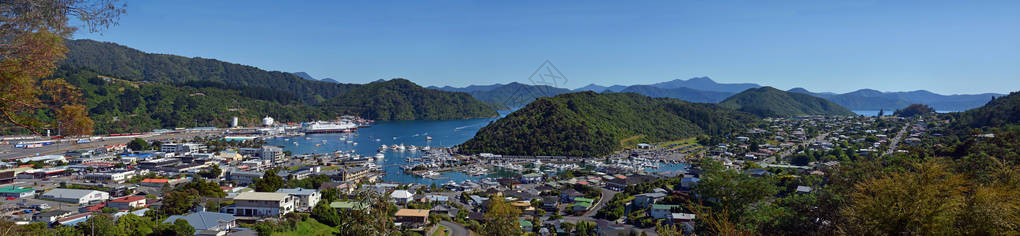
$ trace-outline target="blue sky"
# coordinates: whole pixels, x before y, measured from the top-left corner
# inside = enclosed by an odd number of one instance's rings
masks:
[[[305,71],[318,78],[330,77],[342,82],[357,83],[400,77],[425,85],[456,85],[528,82],[528,77],[544,60],[552,61],[568,79],[562,87],[576,88],[589,84],[644,84],[706,75],[719,82],[752,82],[784,89],[803,87],[813,91],[849,92],[863,87],[889,91],[928,90],[946,94],[994,92],[1003,93],[1020,89],[1020,1],[666,1],[662,2],[510,1],[235,1],[127,1],[127,12],[118,25],[99,34],[78,33],[75,37],[114,42],[145,51],[215,59],[282,71]]]

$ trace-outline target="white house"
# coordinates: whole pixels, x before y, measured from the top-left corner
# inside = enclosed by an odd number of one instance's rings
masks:
[[[236,216],[268,216],[277,217],[295,211],[296,198],[287,193],[265,192],[243,192],[234,197],[234,205],[228,206],[222,209],[221,212],[235,215]]]
[[[71,189],[64,189],[58,188],[48,191],[38,197],[41,199],[46,199],[56,201],[67,202],[79,204],[87,204],[91,202],[107,201],[110,197],[109,193],[101,191],[93,190]]]
[[[311,211],[320,200],[321,199],[321,195],[319,191],[312,189],[292,188],[294,189],[279,189],[275,192],[280,193],[285,193],[297,198],[296,209],[303,211]]]
[[[397,203],[401,204],[405,204],[413,200],[413,194],[410,192],[406,190],[395,190],[390,194],[390,198]]]
[[[677,208],[681,206],[677,205],[671,205],[657,204],[653,204],[651,208],[651,211],[649,212],[650,216],[656,219],[664,219],[668,218],[672,216],[672,212],[670,211],[674,208]]]

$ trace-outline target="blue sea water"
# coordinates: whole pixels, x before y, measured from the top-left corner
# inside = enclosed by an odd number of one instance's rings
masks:
[[[406,145],[438,147],[449,147],[463,143],[475,135],[476,131],[498,118],[481,118],[477,119],[433,121],[418,120],[412,121],[378,121],[370,127],[361,128],[354,133],[312,134],[304,136],[285,138],[268,139],[266,144],[280,146],[294,154],[325,153],[354,150],[357,154],[371,157],[378,153],[381,145]],[[399,166],[408,164],[407,157],[419,157],[422,152],[403,152],[386,150],[384,159],[375,163],[381,165],[385,174],[382,181],[399,183],[442,184],[452,180],[458,182],[469,179],[474,180],[482,178],[482,176],[472,176],[459,172],[443,172],[438,179],[421,178],[403,173]],[[507,114],[501,111],[501,116]],[[425,139],[432,136],[432,140]],[[345,141],[352,140],[351,144]]]
[[[881,111],[879,110],[851,110],[858,115],[871,116],[877,116],[877,114]],[[943,113],[956,112],[958,111],[942,110],[936,110],[937,113]],[[894,111],[894,110],[885,110],[883,115],[892,115]]]

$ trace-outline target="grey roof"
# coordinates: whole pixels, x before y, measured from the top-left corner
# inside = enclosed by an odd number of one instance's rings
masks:
[[[667,194],[659,192],[652,192],[648,193],[645,193],[637,195],[635,196],[641,196],[651,198],[662,198],[666,196]]]
[[[279,189],[275,192],[280,193],[285,193],[293,195],[311,195],[317,193],[318,191],[313,189],[293,188],[289,189]]]
[[[35,216],[38,217],[44,217],[61,216],[70,213],[70,211],[64,210],[54,210],[46,212],[36,214]]]
[[[95,192],[103,192],[101,191],[95,190],[73,189],[69,189],[57,188],[52,190],[48,191],[43,194],[45,196],[51,196],[55,198],[75,199],[79,199],[84,197]]]
[[[197,231],[205,230],[216,227],[218,225],[234,221],[235,217],[232,215],[223,213],[207,212],[199,212],[183,216],[179,215],[171,216],[162,222],[165,223],[172,223],[178,219],[184,219]]]

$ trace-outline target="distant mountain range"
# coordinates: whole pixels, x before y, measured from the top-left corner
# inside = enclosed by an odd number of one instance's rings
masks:
[[[787,91],[823,98],[840,105],[851,110],[894,110],[904,108],[911,104],[926,104],[938,110],[960,111],[982,106],[994,97],[1005,96],[1002,94],[988,93],[968,95],[942,95],[922,90],[907,92],[885,92],[869,89],[863,89],[848,93],[842,94],[827,92],[812,92],[802,88],[794,88]],[[621,85],[605,86],[594,84],[571,90],[560,88],[542,88],[547,91],[557,91],[546,96],[553,96],[567,91],[572,92],[591,91],[600,93],[613,92],[630,92],[652,97],[660,97],[675,98],[692,102],[704,102],[715,103],[720,102],[732,95],[754,88],[759,88],[763,85],[751,83],[718,83],[707,77],[697,77],[685,80],[679,79],[654,84],[625,86]],[[501,101],[491,99],[484,93],[503,86],[503,84],[473,85],[461,88],[447,86],[430,88],[447,91],[468,92],[480,100],[499,103]],[[514,104],[503,104],[512,107],[518,107],[520,101],[514,101]],[[519,86],[536,86],[534,85],[519,84]]]
[[[982,106],[992,99],[992,97],[1000,97],[1005,94],[988,93],[968,95],[941,95],[929,91],[921,90],[906,92],[885,92],[869,89],[862,89],[844,94],[826,93],[814,93],[802,88],[795,88],[788,91],[799,93],[807,94],[828,99],[852,110],[892,110],[904,108],[911,104],[923,104],[928,105],[938,110],[961,111]]]
[[[305,72],[292,72],[291,74],[297,75],[297,76],[308,80],[319,81],[334,83],[341,83],[331,78],[329,78],[317,79],[313,77]]]

